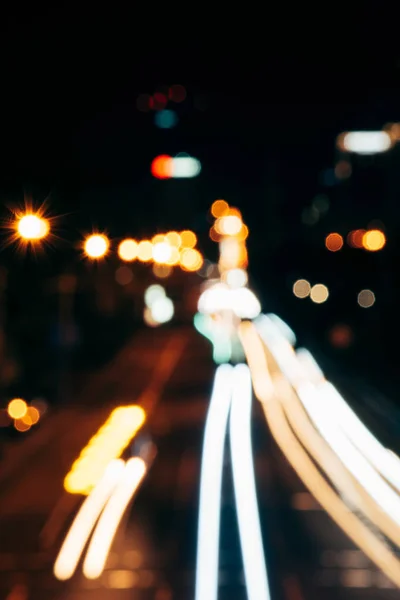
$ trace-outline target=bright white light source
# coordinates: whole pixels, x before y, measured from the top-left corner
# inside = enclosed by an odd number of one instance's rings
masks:
[[[231,310],[240,318],[245,318],[252,319],[258,316],[261,311],[260,303],[253,292],[247,288],[243,288],[231,289],[227,286],[223,284],[216,284],[204,291],[199,300],[198,305],[198,311],[207,314],[211,314],[226,310]]]
[[[146,466],[143,460],[137,456],[127,461],[124,472],[121,476],[120,480],[108,502],[98,522],[90,543],[83,566],[83,572],[86,577],[90,579],[94,579],[99,577],[103,571],[113,541],[122,517],[145,474],[146,470]]]
[[[173,303],[171,299],[166,297],[162,297],[156,299],[151,306],[151,313],[154,320],[159,323],[165,323],[171,320],[174,314],[174,307]]]
[[[152,250],[153,256],[154,261],[159,264],[167,263],[170,259],[172,254],[172,249],[171,245],[167,242],[159,242],[154,245]]]
[[[166,294],[165,290],[162,285],[155,284],[148,287],[145,292],[144,296],[144,300],[147,307],[151,308],[152,304],[159,298],[165,298]]]
[[[234,312],[238,317],[245,319],[254,319],[260,314],[261,310],[261,306],[257,298],[253,292],[247,288],[239,288],[231,291],[232,303],[231,305]]]
[[[247,284],[248,280],[247,272],[242,269],[232,269],[224,272],[224,278],[228,286],[232,288],[238,288],[243,287]]]
[[[230,436],[234,487],[239,530],[248,600],[270,600],[270,594],[267,576],[257,500],[254,472],[253,453],[251,439],[251,411],[252,387],[250,370],[246,365],[242,364],[235,367],[231,384],[233,393],[230,420]]]
[[[310,297],[313,302],[319,304],[323,303],[328,299],[329,295],[329,291],[327,287],[323,284],[315,284],[311,289],[310,293]]]
[[[215,375],[213,389],[205,427],[201,467],[199,513],[195,593],[195,600],[217,600],[220,524],[221,486],[222,478],[224,446],[229,410],[231,402],[231,387],[232,367],[226,364],[218,367]]]
[[[195,177],[200,174],[201,168],[201,164],[199,160],[195,158],[188,156],[179,156],[173,158],[172,167],[172,177],[177,178],[191,178]]]
[[[349,152],[366,155],[384,152],[388,150],[392,145],[392,140],[389,134],[384,131],[356,131],[343,134],[338,138],[338,146]]]

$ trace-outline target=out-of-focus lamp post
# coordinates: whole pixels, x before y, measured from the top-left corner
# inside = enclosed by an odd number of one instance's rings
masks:
[[[32,242],[44,239],[50,232],[50,228],[49,221],[37,214],[31,213],[33,214],[26,214],[18,218],[16,225],[18,236],[25,241]]]

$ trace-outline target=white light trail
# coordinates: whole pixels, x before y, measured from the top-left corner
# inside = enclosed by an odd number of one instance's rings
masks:
[[[223,463],[224,444],[231,399],[231,387],[232,369],[230,365],[225,364],[218,367],[215,378],[205,429],[200,484],[199,518],[196,572],[195,600],[217,600],[218,586],[219,542],[220,522],[221,490]]]
[[[96,485],[91,492],[85,499],[80,508],[67,534],[54,565],[54,574],[57,579],[62,580],[68,580],[74,573],[87,541],[98,518],[119,480],[124,470],[124,461],[119,458],[110,462],[102,478]]]
[[[390,517],[396,524],[400,526],[400,498],[381,477],[339,428],[331,412],[326,410],[326,402],[321,402],[321,390],[309,384],[297,387],[298,395],[309,415],[317,428],[345,466],[372,498]]]
[[[124,514],[133,496],[137,490],[146,472],[146,464],[140,457],[134,457],[127,461],[124,471],[117,486],[115,488],[102,513],[92,537],[83,566],[83,572],[86,577],[90,579],[98,578],[102,573],[113,541],[119,525]]]
[[[342,134],[338,137],[338,145],[342,150],[363,155],[368,155],[385,152],[391,148],[392,144],[392,140],[389,134],[384,131],[355,131]]]
[[[244,364],[235,366],[232,384],[233,393],[230,420],[230,437],[234,486],[239,529],[248,599],[253,600],[269,600],[270,596],[261,531],[254,474],[253,454],[251,440],[251,411],[252,389],[250,369]]]

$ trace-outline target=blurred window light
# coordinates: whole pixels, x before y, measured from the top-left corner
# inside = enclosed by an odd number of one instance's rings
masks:
[[[336,252],[340,250],[343,246],[343,238],[340,234],[336,233],[331,233],[326,237],[325,241],[325,245],[328,250],[332,252]]]
[[[323,284],[315,284],[311,289],[310,293],[310,297],[313,302],[319,304],[323,303],[328,299],[329,295],[329,291],[327,287]]]
[[[185,87],[179,84],[175,84],[169,87],[168,96],[170,100],[176,103],[180,103],[184,101],[186,99],[186,95],[187,95]]]
[[[370,230],[365,232],[362,239],[363,247],[367,250],[372,252],[381,250],[385,246],[386,242],[386,235],[381,231],[376,229],[374,230]]]
[[[145,292],[144,296],[144,300],[147,307],[151,308],[153,303],[160,298],[166,297],[166,292],[163,286],[155,284],[148,287]]]
[[[133,281],[133,275],[132,271],[129,267],[125,266],[121,266],[116,270],[115,275],[115,279],[118,284],[123,285],[127,285]]]
[[[105,256],[109,248],[109,240],[105,235],[101,234],[93,234],[86,239],[84,245],[84,250],[86,254],[89,258],[96,259]]]
[[[176,126],[178,122],[178,117],[176,112],[172,110],[167,109],[158,111],[155,115],[154,120],[156,126],[162,129],[168,129],[172,128]]]
[[[351,164],[347,161],[345,160],[341,160],[336,164],[335,169],[335,175],[337,179],[347,179],[351,176],[352,170]]]
[[[110,461],[119,457],[144,423],[146,415],[144,410],[140,406],[133,405],[129,406],[121,406],[113,410],[105,423],[91,439],[82,451],[64,480],[64,488],[70,493],[77,493],[88,494],[102,477]]]
[[[211,213],[215,218],[219,218],[223,216],[224,214],[228,212],[229,208],[229,207],[228,203],[224,200],[220,199],[215,201],[214,202],[211,207]]]
[[[30,241],[31,240],[38,240],[42,239],[48,235],[50,228],[48,220],[45,219],[35,214],[28,214],[23,216],[18,220],[17,225],[17,229],[19,234],[22,239]]]
[[[227,284],[230,288],[238,288],[246,286],[248,282],[248,277],[247,272],[243,269],[232,269],[225,272],[223,276],[223,279]]]
[[[367,289],[363,289],[365,290],[360,291],[358,295],[358,303],[361,307],[366,308],[372,307],[375,303],[376,297],[375,299],[375,295],[371,290]]]
[[[384,131],[355,131],[341,134],[337,139],[337,144],[340,149],[344,151],[365,155],[369,155],[384,152],[390,149],[392,145],[392,140],[389,134]]]
[[[173,160],[171,156],[165,155],[160,155],[153,160],[151,164],[151,172],[154,177],[160,179],[168,179],[172,177],[173,164]]]
[[[166,264],[171,257],[172,252],[172,248],[168,242],[163,241],[154,244],[153,246],[152,253],[153,259],[156,263],[161,264]]]
[[[309,296],[311,291],[311,286],[309,282],[307,280],[303,279],[298,279],[293,285],[293,293],[296,297],[301,299],[305,298]]]
[[[153,266],[152,271],[153,269],[153,274],[158,278],[162,279],[166,278],[170,276],[172,272],[172,267],[167,264],[159,264],[155,263]]]
[[[27,404],[22,398],[16,398],[11,400],[8,404],[7,410],[10,417],[14,419],[21,419],[27,414],[28,408]]]
[[[159,323],[166,323],[170,321],[173,317],[174,313],[174,308],[173,301],[169,298],[165,297],[161,297],[156,299],[151,306],[151,310],[152,316],[155,321]]]
[[[135,240],[131,239],[124,239],[119,245],[118,250],[118,254],[121,259],[127,262],[135,260],[137,258],[138,248],[138,244]]]
[[[197,271],[202,267],[203,263],[203,258],[199,251],[195,249],[191,248],[184,248],[180,256],[180,264],[182,269],[191,272]]]
[[[347,242],[350,247],[357,248],[362,248],[363,246],[363,240],[364,234],[367,232],[363,229],[358,229],[356,230],[350,231],[348,235],[347,236]]]
[[[192,231],[189,230],[185,230],[180,233],[181,243],[182,247],[187,248],[194,248],[197,242],[197,238],[196,234]]]
[[[165,236],[166,241],[173,247],[180,248],[182,244],[182,240],[181,236],[178,232],[174,231],[169,231]]]
[[[137,251],[138,260],[142,262],[148,262],[152,260],[153,254],[153,247],[152,243],[148,240],[144,240],[140,242],[139,242],[138,246]]]

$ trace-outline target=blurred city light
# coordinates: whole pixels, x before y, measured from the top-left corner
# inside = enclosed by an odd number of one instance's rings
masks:
[[[103,476],[108,463],[112,460],[120,457],[122,453],[145,421],[145,411],[139,406],[133,405],[131,406],[122,406],[114,409],[105,423],[91,439],[71,468],[64,481],[64,488],[70,493],[77,493],[88,494]]]
[[[47,236],[50,230],[50,226],[48,220],[36,214],[26,214],[18,219],[17,224],[17,230],[19,235],[23,240],[30,241],[38,240],[42,239]]]
[[[151,307],[151,313],[153,320],[158,323],[162,324],[166,323],[171,320],[174,314],[174,307],[173,302],[170,298],[166,297],[160,297],[152,302]]]
[[[143,319],[146,325],[147,325],[151,327],[157,327],[161,324],[160,323],[154,319],[152,313],[151,309],[147,306],[146,306],[143,313]]]
[[[152,97],[153,102],[152,103],[152,108],[157,111],[162,111],[166,105],[168,101],[168,99],[164,93],[160,92],[156,92]]]
[[[149,286],[145,292],[144,296],[144,300],[147,307],[151,308],[152,305],[157,299],[166,297],[166,292],[163,286],[156,284]]]
[[[25,432],[29,430],[30,430],[32,424],[24,422],[22,419],[15,419],[14,423],[14,427],[17,431],[21,432]]]
[[[118,254],[121,259],[127,262],[135,260],[137,258],[138,248],[138,244],[135,240],[131,239],[124,239],[119,245],[118,250]]]
[[[33,406],[29,406],[26,413],[21,419],[25,424],[32,425],[36,424],[40,419],[40,414],[37,408]]]
[[[184,101],[186,98],[186,90],[183,85],[176,84],[172,85],[169,89],[168,95],[170,100],[176,103],[180,103]]]
[[[382,231],[378,230],[370,230],[365,232],[362,239],[363,247],[367,250],[372,252],[381,250],[385,246],[386,242],[386,236]]]
[[[319,304],[324,303],[328,298],[329,296],[329,292],[328,287],[322,284],[315,284],[311,289],[310,293],[310,297],[313,302]]]
[[[367,232],[363,229],[358,229],[350,232],[349,233],[347,237],[347,241],[348,245],[354,248],[363,248],[363,240],[364,234]]]
[[[158,278],[162,279],[166,278],[170,276],[172,272],[172,267],[167,264],[159,264],[155,263],[152,268],[154,275]]]
[[[338,148],[344,151],[365,155],[369,155],[384,152],[390,149],[393,143],[389,134],[384,131],[355,131],[341,134],[337,139]]]
[[[365,290],[360,291],[358,295],[358,303],[361,307],[366,308],[368,308],[374,305],[376,300],[375,295],[372,291],[368,289],[363,289]]]
[[[169,129],[175,127],[178,122],[178,117],[176,112],[172,110],[166,109],[158,111],[155,115],[154,120],[156,126],[162,129]]]
[[[85,254],[90,258],[95,259],[101,258],[105,256],[109,248],[109,239],[103,234],[92,234],[85,240],[84,247]]]
[[[153,160],[151,164],[151,172],[154,177],[159,179],[180,178],[192,178],[197,176],[201,170],[201,164],[199,160],[190,156],[184,156],[180,155],[173,157],[166,155],[160,155]]]
[[[296,297],[301,299],[305,298],[309,296],[311,291],[311,286],[309,282],[307,280],[303,279],[298,279],[293,285],[293,293]]]
[[[148,240],[143,240],[138,243],[137,254],[138,260],[142,262],[148,262],[152,260],[153,252],[153,247],[152,243]]]
[[[22,398],[16,398],[11,400],[8,404],[7,410],[9,415],[12,419],[20,419],[26,415],[28,410],[28,405]]]
[[[217,200],[212,204],[211,211],[212,215],[216,218],[219,218],[223,216],[229,210],[229,206],[227,202],[224,200]]]
[[[174,231],[169,231],[165,236],[166,241],[173,247],[179,248],[182,244],[182,240],[181,236],[178,232]]]
[[[350,346],[353,341],[354,336],[351,327],[345,324],[336,324],[330,331],[328,336],[331,343],[334,347],[341,348],[346,348]]]
[[[224,235],[234,236],[240,233],[242,226],[242,221],[239,216],[232,215],[224,216],[217,220],[215,226],[218,232]]]
[[[117,283],[124,286],[127,285],[133,281],[133,274],[132,269],[126,266],[121,266],[116,270],[115,275],[115,279]]]
[[[201,171],[201,164],[199,160],[195,158],[188,156],[178,156],[173,158],[172,167],[172,178],[192,178],[197,176]]]
[[[171,257],[172,252],[172,248],[168,242],[163,241],[154,244],[152,249],[152,253],[153,259],[156,263],[161,264],[166,264]]]
[[[344,160],[340,160],[336,165],[335,168],[335,176],[339,179],[346,179],[350,177],[352,172],[352,168],[350,163],[349,162]]]
[[[166,261],[165,265],[170,266],[174,266],[179,264],[180,260],[180,253],[178,248],[174,246],[170,246],[170,256],[168,260]]]
[[[191,248],[184,248],[181,253],[180,258],[181,269],[192,272],[196,271],[200,269],[203,263],[203,258],[199,251],[195,249]]]
[[[246,270],[242,269],[232,269],[228,270],[223,274],[222,279],[229,287],[233,288],[237,288],[246,286],[248,282],[248,276]]]
[[[194,248],[197,242],[197,238],[194,232],[189,230],[185,230],[180,233],[181,243],[181,244],[183,248]]]
[[[340,250],[343,246],[343,238],[340,234],[336,233],[331,233],[326,237],[325,241],[325,245],[328,250],[332,252],[335,252]]]
[[[172,177],[172,166],[173,160],[171,156],[165,155],[160,155],[154,159],[151,165],[151,172],[154,177],[160,179],[168,179]]]

